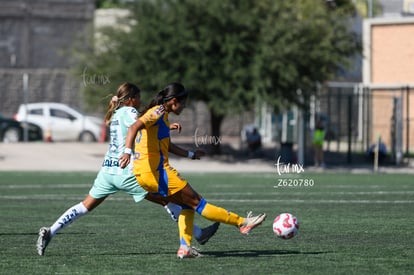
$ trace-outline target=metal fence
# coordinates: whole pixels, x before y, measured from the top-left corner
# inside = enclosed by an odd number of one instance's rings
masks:
[[[414,147],[413,130],[410,126],[413,119],[410,115],[410,108],[414,108],[414,102],[410,101],[410,95],[413,91],[413,87],[409,85],[378,86],[364,86],[359,83],[330,83],[320,90],[310,103],[314,105],[313,119],[310,123],[310,129],[318,118],[323,120],[326,128],[326,150],[333,152],[348,152],[349,154],[362,153],[379,140],[388,148],[388,152],[397,163],[401,154],[410,155]]]

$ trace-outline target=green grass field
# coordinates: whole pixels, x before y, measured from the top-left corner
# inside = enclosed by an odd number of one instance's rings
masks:
[[[247,211],[266,212],[269,218],[248,236],[243,236],[232,226],[222,224],[216,235],[204,246],[198,246],[205,257],[198,259],[177,260],[176,255],[178,244],[178,235],[176,227],[163,208],[146,201],[136,204],[128,195],[119,193],[113,196],[92,212],[59,233],[52,241],[43,257],[36,255],[35,244],[40,226],[48,226],[69,207],[82,200],[87,193],[96,173],[30,173],[0,172],[0,274],[7,274],[334,274],[414,274],[414,175],[368,174],[301,174],[295,179],[302,180],[302,186],[279,186],[278,174],[193,174],[185,175],[190,182],[208,201],[244,215]],[[293,240],[283,240],[275,238],[272,231],[272,219],[281,212],[290,212],[298,217],[300,224],[299,234]],[[196,215],[196,223],[204,227],[211,223]],[[304,180],[312,180],[314,186],[303,186]]]

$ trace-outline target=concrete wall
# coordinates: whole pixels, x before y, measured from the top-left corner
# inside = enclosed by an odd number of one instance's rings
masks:
[[[82,44],[87,44],[88,30],[88,25],[91,29],[94,12],[94,4],[93,0],[79,0],[75,1],[51,0],[0,0],[0,68],[56,68],[69,67],[71,63],[70,57],[64,53],[77,42],[81,41]]]
[[[69,70],[74,61],[68,53],[75,44],[81,47],[87,47],[91,45],[91,35],[95,8],[93,0],[0,0],[0,113],[9,116],[16,112],[19,104],[23,102],[23,74],[28,72],[30,85],[28,102],[45,101],[57,101],[81,108],[80,91],[81,76],[77,79],[71,76]]]

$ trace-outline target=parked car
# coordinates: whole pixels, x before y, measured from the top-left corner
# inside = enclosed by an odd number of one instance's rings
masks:
[[[15,120],[11,118],[6,118],[0,115],[0,141],[7,143],[12,143],[22,141],[24,140],[24,127],[28,126],[28,141],[42,141],[42,131],[40,127],[34,124],[30,123],[22,123]]]
[[[17,113],[14,118],[18,121],[26,121],[38,125],[42,130],[44,139],[47,141],[72,141],[91,142],[99,140],[103,126],[103,119],[101,118],[91,116],[87,116],[64,104],[49,102],[41,102],[39,103],[32,103],[20,105]]]

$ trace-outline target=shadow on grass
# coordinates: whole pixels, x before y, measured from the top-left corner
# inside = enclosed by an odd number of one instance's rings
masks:
[[[0,236],[16,236],[35,235],[37,236],[38,235],[37,231],[36,233],[31,232],[29,233],[0,233]]]
[[[0,236],[21,236],[30,235],[34,235],[38,236],[38,232],[22,232],[18,233],[4,232],[0,232]],[[72,233],[73,232],[69,233],[57,233],[57,235],[95,235],[98,233],[81,233],[83,232],[76,233],[78,232]]]
[[[219,258],[230,257],[252,257],[269,256],[292,255],[313,255],[326,254],[333,253],[333,251],[322,251],[308,252],[289,250],[248,250],[244,251],[240,250],[235,250],[233,251],[217,251],[211,252],[205,251],[201,251],[201,254],[205,257],[215,257]],[[103,252],[99,255],[109,255],[113,256],[128,255],[159,255],[161,254],[170,255],[175,253],[175,251],[165,251],[161,253],[159,252],[151,252],[147,251],[147,252],[141,251],[143,252],[137,252],[127,253],[129,252],[111,253]]]
[[[252,257],[267,256],[290,255],[314,255],[332,253],[329,251],[324,251],[308,252],[289,250],[254,250],[240,251],[237,250],[233,251],[220,251],[210,252],[206,251],[201,253],[206,256],[221,257]]]

